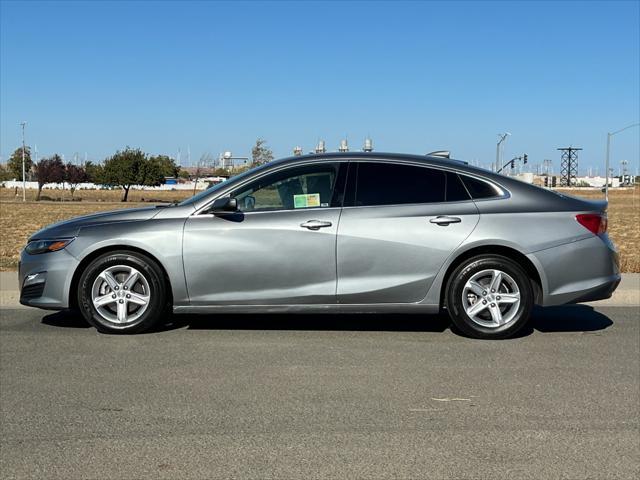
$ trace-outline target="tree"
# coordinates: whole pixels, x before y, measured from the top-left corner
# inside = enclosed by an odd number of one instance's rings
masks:
[[[174,160],[168,156],[164,155],[157,155],[149,158],[150,162],[155,164],[159,168],[162,173],[163,177],[173,177],[175,178],[179,175],[180,167],[176,165]]]
[[[36,201],[40,201],[41,192],[45,183],[59,183],[65,180],[65,167],[60,156],[55,153],[52,157],[41,159],[36,166],[36,173],[38,185],[38,189]]]
[[[72,199],[78,184],[88,181],[88,176],[86,171],[84,167],[75,165],[70,163],[65,166],[65,179],[67,183],[69,183],[71,195]]]
[[[4,165],[0,165],[0,182],[11,180],[14,178],[12,172]]]
[[[139,149],[132,149],[128,147],[105,160],[100,177],[100,183],[118,186],[123,189],[123,196],[122,201],[126,203],[130,188],[134,185],[144,185],[153,186],[160,185],[164,179],[163,171],[159,162],[149,160],[146,154]]]
[[[266,140],[259,138],[256,141],[256,143],[252,149],[252,166],[260,165],[266,163],[270,161],[274,158],[272,150],[266,146]]]
[[[17,180],[22,180],[23,163],[22,154],[22,147],[20,147],[14,151],[10,157],[7,163],[7,167]],[[26,146],[25,149],[25,171],[28,175],[33,165],[30,152],[30,147]]]
[[[228,177],[233,176],[233,172],[231,172],[223,168],[216,168],[212,173],[213,176],[217,176]]]
[[[89,161],[85,164],[84,169],[86,173],[88,182],[92,182],[97,184],[102,183],[103,169],[101,165]]]

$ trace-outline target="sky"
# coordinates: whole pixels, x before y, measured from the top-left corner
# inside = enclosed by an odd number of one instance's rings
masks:
[[[561,169],[558,147],[575,146],[583,148],[579,156],[580,171],[603,174],[607,133],[640,121],[640,1],[538,2],[501,1],[495,2],[286,2],[126,1],[20,2],[0,0],[0,154],[4,162],[21,141],[19,122],[26,121],[26,141],[41,157],[55,153],[100,161],[127,146],[138,147],[149,153],[176,156],[179,148],[183,166],[190,151],[192,164],[204,155],[230,151],[237,156],[248,156],[257,137],[265,138],[277,157],[289,156],[297,144],[309,152],[320,138],[334,151],[345,137],[353,150],[360,149],[366,136],[372,137],[376,151],[421,153],[448,148],[454,157],[489,167],[495,159],[498,132],[511,132],[505,144],[505,160],[527,152],[532,168],[550,158],[556,173]],[[640,128],[635,127],[612,137],[611,161],[617,172],[620,160],[628,160],[633,174],[640,163]]]

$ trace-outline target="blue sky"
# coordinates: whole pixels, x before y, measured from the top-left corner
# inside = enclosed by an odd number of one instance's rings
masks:
[[[19,121],[27,120],[27,143],[38,147],[40,155],[57,153],[100,160],[129,144],[152,153],[175,154],[180,147],[184,164],[188,146],[194,161],[204,153],[231,150],[237,155],[248,155],[257,136],[266,138],[277,156],[287,156],[297,143],[309,151],[320,137],[334,150],[345,135],[353,148],[359,148],[367,134],[373,138],[376,150],[421,153],[437,149],[450,149],[456,157],[488,165],[494,160],[497,132],[511,131],[504,157],[528,153],[533,165],[549,157],[559,172],[558,146],[582,146],[581,171],[590,166],[602,173],[606,133],[640,120],[640,2],[321,2],[17,2],[1,1],[0,13],[0,154],[4,160],[20,143]],[[613,138],[612,163],[627,159],[636,171],[640,155],[640,129],[634,128]]]

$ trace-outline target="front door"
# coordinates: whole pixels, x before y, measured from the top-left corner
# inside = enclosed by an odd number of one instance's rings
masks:
[[[269,305],[286,304],[328,304],[336,302],[336,235],[344,185],[337,188],[341,163],[326,163],[287,168],[261,177],[238,187],[230,196],[237,199],[238,211],[221,215],[205,213],[190,217],[185,224],[183,258],[188,291],[191,305],[241,304]]]
[[[436,275],[448,257],[471,233],[477,224],[480,215],[456,173],[421,166],[378,162],[353,162],[350,169],[345,204],[339,225],[337,245],[338,277],[338,302],[344,304],[407,303],[420,302],[426,295]]]

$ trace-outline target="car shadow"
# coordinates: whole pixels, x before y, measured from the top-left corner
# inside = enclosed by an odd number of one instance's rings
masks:
[[[232,315],[186,315],[182,320],[179,315],[174,317],[178,321],[186,321],[189,329],[249,330],[347,331],[432,332],[443,332],[449,327],[450,321],[446,315],[430,315],[425,319],[424,315],[404,314],[234,314]]]
[[[402,314],[217,314],[215,315],[171,315],[153,332],[159,332],[179,329],[204,330],[327,331],[368,331],[391,332],[428,332],[441,333],[452,326],[447,314],[430,315]],[[546,308],[536,307],[533,312],[532,322],[516,336],[525,337],[536,331],[542,333],[569,332],[593,332],[603,330],[613,325],[613,320],[588,305],[572,305]],[[90,326],[78,312],[63,311],[43,316],[41,323],[45,325],[64,328],[89,328]]]
[[[90,328],[91,326],[83,318],[80,313],[73,311],[66,310],[62,311],[58,311],[47,315],[42,318],[41,323],[45,325],[63,328]]]
[[[596,310],[591,306],[578,304],[579,305],[571,305],[551,307],[536,307],[533,313],[531,327],[536,330],[543,333],[562,332],[590,332],[603,330],[613,325],[613,321],[607,316]]]

